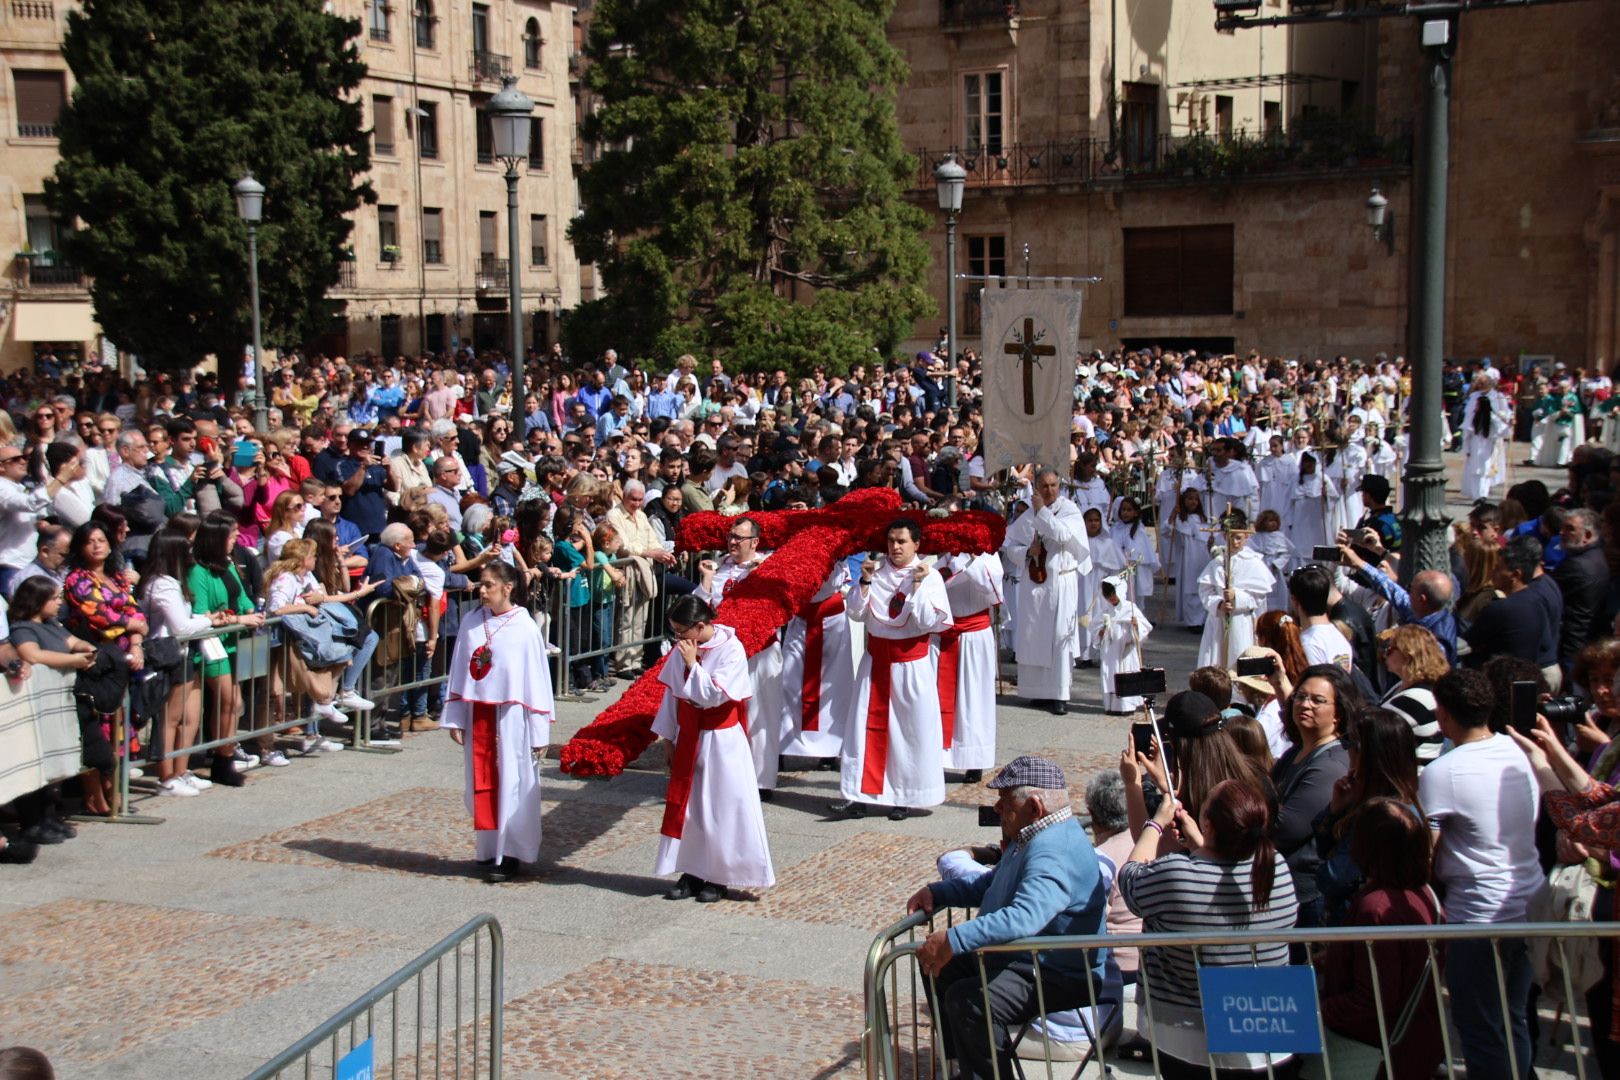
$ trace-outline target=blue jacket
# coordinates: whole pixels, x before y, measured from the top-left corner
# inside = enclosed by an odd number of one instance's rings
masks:
[[[974,879],[943,881],[928,886],[937,906],[978,906],[977,916],[950,929],[948,936],[953,951],[960,955],[986,946],[1034,936],[1104,934],[1107,894],[1095,850],[1080,823],[1072,818],[1041,830],[1027,845],[1011,844],[992,873]],[[1107,949],[1084,954],[1076,950],[1041,954],[1041,964],[1067,975],[1083,978],[1088,960],[1097,986],[1101,986]]]
[[[1449,665],[1456,665],[1456,640],[1458,630],[1454,613],[1449,607],[1419,618],[1413,609],[1408,591],[1376,567],[1368,566],[1354,573],[1355,579],[1374,590],[1390,603],[1401,623],[1415,625],[1429,630],[1438,642]]]

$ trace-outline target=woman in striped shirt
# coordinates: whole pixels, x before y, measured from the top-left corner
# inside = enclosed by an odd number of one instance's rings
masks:
[[[1439,756],[1443,742],[1435,712],[1434,683],[1450,669],[1437,640],[1429,630],[1415,625],[1404,625],[1386,630],[1378,637],[1385,668],[1399,681],[1383,697],[1381,705],[1401,715],[1411,727],[1416,746],[1419,769]]]
[[[1298,907],[1289,868],[1269,838],[1270,816],[1266,802],[1247,785],[1231,779],[1216,786],[1196,819],[1172,800],[1166,798],[1141,833],[1127,863],[1119,870],[1118,886],[1129,909],[1143,919],[1144,933],[1284,930],[1294,926]],[[1209,1079],[1211,1061],[1218,1080],[1265,1075],[1267,1055],[1238,1053],[1208,1054],[1197,971],[1199,966],[1285,966],[1290,958],[1286,944],[1261,945],[1252,957],[1249,946],[1207,946],[1194,948],[1143,948],[1142,966],[1157,1070],[1166,1080]],[[1127,785],[1140,783],[1141,763],[1128,751],[1120,766]],[[1277,1076],[1293,1074],[1290,1056],[1270,1057]],[[1180,844],[1191,850],[1186,854],[1173,850]]]

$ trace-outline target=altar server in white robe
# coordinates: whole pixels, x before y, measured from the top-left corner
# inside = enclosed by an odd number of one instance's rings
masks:
[[[1285,518],[1289,539],[1301,559],[1310,559],[1314,548],[1328,544],[1336,534],[1328,531],[1330,512],[1325,491],[1331,488],[1332,481],[1325,479],[1320,467],[1320,456],[1314,451],[1307,451],[1299,456],[1299,468],[1292,501]]]
[[[474,821],[476,858],[490,882],[506,881],[521,872],[521,864],[538,861],[542,828],[541,788],[533,754],[548,746],[554,703],[544,639],[529,612],[512,601],[519,573],[507,563],[493,562],[481,571],[479,588],[482,605],[463,620],[447,675],[447,689],[440,724],[465,751],[466,806]]]
[[[1212,491],[1209,510],[1212,519],[1218,519],[1232,508],[1238,509],[1250,520],[1256,512],[1255,504],[1261,489],[1254,469],[1242,456],[1241,444],[1233,438],[1220,438],[1210,444]]]
[[[850,696],[853,667],[849,621],[846,614],[844,591],[850,580],[846,564],[841,559],[810,601],[801,607],[782,632],[782,699],[781,754],[826,759],[839,757],[845,728],[850,718]]]
[[[1259,459],[1255,466],[1256,474],[1260,487],[1258,505],[1260,511],[1272,510],[1281,515],[1286,513],[1293,497],[1298,470],[1298,452],[1288,449],[1282,435],[1274,435],[1270,440],[1267,455]]]
[[[1197,627],[1203,625],[1204,613],[1198,599],[1197,581],[1209,559],[1210,528],[1198,491],[1190,488],[1183,492],[1180,503],[1161,531],[1169,534],[1172,542],[1166,564],[1167,575],[1174,580],[1174,622],[1185,627]]]
[[[1154,595],[1155,574],[1161,567],[1160,557],[1148,529],[1141,520],[1141,508],[1134,498],[1125,496],[1116,501],[1110,534],[1128,565],[1134,564],[1134,579],[1127,574],[1126,598],[1144,603]]]
[[[946,769],[965,772],[964,783],[978,783],[982,778],[982,771],[995,765],[996,729],[996,686],[998,663],[994,625],[995,609],[1003,600],[1002,564],[997,553],[955,554],[939,565],[950,607],[953,625],[935,635],[933,641],[937,671]]]
[[[1287,575],[1304,562],[1282,528],[1281,516],[1274,510],[1261,511],[1256,523],[1256,531],[1249,539],[1246,546],[1261,556],[1276,580],[1264,606],[1265,610],[1288,611]]]
[[[748,735],[762,798],[769,800],[777,785],[781,730],[783,658],[779,641],[774,639],[747,661],[754,690],[748,709]],[[728,534],[728,552],[717,565],[706,561],[700,567],[700,581],[693,593],[717,611],[722,611],[726,595],[770,555],[759,551],[760,525],[751,518],[741,516],[732,519]]]
[[[1037,475],[1031,498],[1031,509],[1010,526],[1002,546],[1022,569],[1017,587],[1017,693],[1057,715],[1065,715],[1070,697],[1077,622],[1080,616],[1080,576],[1090,569],[1091,560],[1083,516],[1074,503],[1060,495],[1058,474],[1046,468]]]
[[[1495,389],[1495,383],[1488,375],[1480,374],[1475,377],[1472,390],[1465,403],[1462,426],[1465,463],[1461,481],[1462,496],[1469,502],[1490,497],[1491,488],[1503,481],[1505,472],[1505,455],[1503,445],[1511,430],[1512,412],[1505,396]]]
[[[1229,555],[1221,550],[1215,551],[1199,579],[1199,596],[1207,615],[1197,659],[1198,666],[1230,666],[1232,660],[1254,643],[1254,624],[1258,614],[1266,609],[1276,579],[1260,554],[1247,546],[1249,534],[1246,521],[1234,512],[1227,519],[1228,528],[1218,536],[1231,548]]]
[[[1140,671],[1142,654],[1153,627],[1141,610],[1125,596],[1125,579],[1121,577],[1105,578],[1101,584],[1099,613],[1090,630],[1100,654],[1104,709],[1109,715],[1121,715],[1135,711],[1144,703],[1141,697],[1119,697],[1112,692],[1115,678],[1120,674]]]
[[[1094,506],[1105,513],[1108,509],[1111,499],[1106,483],[1097,471],[1098,457],[1095,453],[1085,452],[1080,454],[1077,459],[1074,477],[1066,487],[1069,498],[1082,512]]]
[[[1189,488],[1198,493],[1201,508],[1208,487],[1204,477],[1196,470],[1176,463],[1182,460],[1179,456],[1172,456],[1172,463],[1161,472],[1156,485],[1155,500],[1157,510],[1158,534],[1161,561],[1168,567],[1172,560],[1175,537],[1172,529],[1166,527],[1177,515],[1183,493]]]
[[[1077,636],[1076,653],[1083,665],[1092,665],[1096,659],[1096,646],[1088,627],[1101,602],[1100,588],[1103,578],[1123,573],[1125,566],[1125,556],[1113,539],[1111,533],[1104,531],[1101,512],[1094,508],[1087,508],[1083,513],[1091,562],[1090,569],[1081,575],[1080,611],[1081,616],[1076,629]]]
[[[846,595],[847,616],[865,626],[866,648],[857,669],[852,698],[852,722],[847,730],[841,758],[841,800],[834,811],[860,817],[866,804],[889,806],[891,820],[903,820],[909,807],[935,806],[944,801],[944,751],[936,665],[930,636],[953,625],[949,601],[941,574],[917,557],[922,527],[912,519],[898,519],[886,529],[886,557],[872,557],[862,564],[859,579]]]
[[[1366,435],[1363,445],[1367,455],[1365,475],[1378,475],[1389,481],[1393,487],[1398,487],[1401,481],[1399,459],[1395,446],[1383,437],[1383,426],[1375,417],[1368,423]]]
[[[713,902],[725,898],[727,888],[766,888],[775,883],[751,751],[745,727],[753,687],[744,648],[731,627],[714,624],[715,610],[693,594],[673,600],[666,619],[675,641],[658,676],[666,691],[653,723],[653,734],[670,742],[670,773],[654,873],[681,875],[665,898]]]

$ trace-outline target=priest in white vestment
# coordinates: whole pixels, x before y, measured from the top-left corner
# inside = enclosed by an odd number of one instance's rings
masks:
[[[851,706],[852,721],[846,730],[841,762],[841,800],[834,811],[860,817],[866,804],[889,806],[891,820],[903,820],[909,807],[928,807],[944,802],[944,748],[936,663],[929,637],[953,625],[949,600],[942,575],[917,557],[922,528],[912,519],[899,519],[886,530],[887,558],[870,557],[862,565],[859,578],[846,597],[846,615],[864,626],[867,646],[857,669]]]
[[[933,636],[945,754],[945,768],[965,772],[965,783],[978,783],[982,778],[982,771],[995,765],[998,658],[994,627],[995,609],[1003,600],[1002,564],[997,553],[955,554],[940,564],[954,625]]]
[[[540,783],[533,754],[548,746],[554,703],[544,639],[529,612],[511,602],[519,572],[509,564],[495,561],[483,569],[478,587],[483,604],[463,620],[447,675],[446,694],[440,724],[465,751],[466,806],[474,821],[476,858],[488,881],[505,881],[521,872],[521,863],[535,863],[539,856],[542,812]]]
[[[1120,697],[1113,693],[1115,678],[1120,674],[1140,671],[1142,654],[1147,638],[1153,627],[1141,610],[1125,596],[1125,580],[1122,576],[1103,579],[1100,592],[1102,599],[1098,616],[1094,618],[1090,631],[1100,656],[1104,709],[1109,715],[1121,715],[1132,712],[1141,707],[1144,699],[1138,696]]]
[[[1090,569],[1091,557],[1081,510],[1060,495],[1059,476],[1049,468],[1038,473],[1031,498],[1031,509],[1009,527],[1003,546],[1023,569],[1016,589],[1018,694],[1060,716],[1066,713],[1070,696],[1077,623],[1080,616],[1080,576]]]
[[[845,609],[844,591],[850,582],[846,563],[840,560],[812,599],[791,618],[782,634],[782,688],[783,714],[780,737],[782,754],[833,760],[840,756],[845,728],[850,719],[850,696],[853,671],[850,626]]]
[[[1266,609],[1276,579],[1261,555],[1247,546],[1249,535],[1245,523],[1234,514],[1231,523],[1239,526],[1220,533],[1223,543],[1230,545],[1230,554],[1217,549],[1198,579],[1200,600],[1207,614],[1197,659],[1198,666],[1230,667],[1232,660],[1254,643],[1254,626],[1257,615]]]
[[[769,799],[777,785],[780,753],[783,660],[779,640],[774,640],[747,660],[754,691],[748,707],[748,736],[762,798]],[[717,612],[722,611],[726,595],[770,555],[759,551],[761,532],[758,522],[746,516],[732,518],[728,533],[728,553],[716,564],[706,561],[700,565],[700,580],[693,594],[705,601]]]
[[[727,888],[766,888],[775,882],[747,731],[747,703],[753,695],[747,653],[731,627],[714,624],[714,609],[694,595],[673,600],[666,619],[676,640],[658,676],[666,691],[653,724],[653,734],[670,742],[670,774],[654,873],[682,875],[665,897],[712,902],[725,898]]]

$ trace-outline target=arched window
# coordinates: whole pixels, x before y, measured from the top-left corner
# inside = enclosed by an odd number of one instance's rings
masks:
[[[416,0],[414,21],[416,46],[421,49],[431,50],[434,46],[435,22],[432,0]]]
[[[538,21],[531,17],[526,24],[524,34],[524,61],[527,69],[537,70],[542,67],[542,50],[543,42]]]

